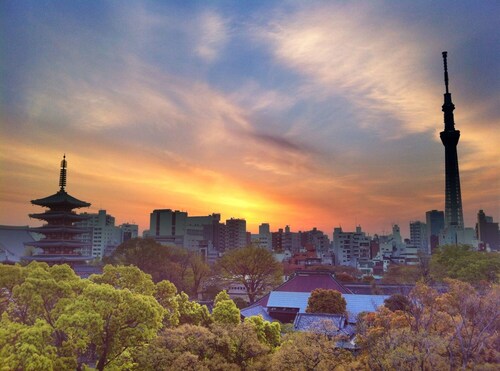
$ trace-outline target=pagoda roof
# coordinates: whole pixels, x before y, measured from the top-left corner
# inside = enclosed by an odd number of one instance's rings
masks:
[[[33,218],[37,219],[46,220],[68,219],[74,221],[81,221],[89,219],[89,215],[84,215],[73,213],[75,212],[55,211],[48,211],[44,213],[37,213],[29,214],[30,217]]]
[[[43,234],[48,233],[64,233],[75,234],[86,233],[91,232],[91,229],[89,228],[74,226],[61,226],[45,225],[45,226],[30,228],[29,229],[30,232],[43,233]]]
[[[58,207],[65,206],[73,208],[89,207],[91,204],[87,202],[79,200],[74,197],[70,195],[65,191],[61,189],[61,190],[54,194],[50,196],[44,198],[32,200],[31,203],[35,205],[43,206],[48,207]]]
[[[29,256],[23,256],[21,260],[30,261],[38,261],[62,263],[67,262],[83,262],[92,260],[93,258],[92,256],[72,255],[62,255],[42,254],[37,255]]]
[[[88,245],[87,243],[77,240],[53,240],[43,239],[43,240],[24,243],[26,244],[24,245],[31,246],[42,248],[64,247],[73,248],[80,248]]]

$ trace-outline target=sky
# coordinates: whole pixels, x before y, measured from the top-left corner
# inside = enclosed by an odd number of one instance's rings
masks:
[[[256,232],[260,223],[269,222],[273,231],[288,225],[295,231],[316,227],[331,235],[334,226],[348,231],[360,224],[369,234],[389,232],[395,222],[407,236],[409,220],[425,220],[425,211],[444,208],[444,148],[438,136],[444,126],[441,108],[444,92],[442,51],[448,51],[448,68],[457,129],[462,132],[458,148],[465,225],[474,226],[478,209],[500,220],[500,58],[499,33],[500,2],[492,0],[476,1],[26,1],[0,1],[0,225],[41,225],[27,214],[43,211],[29,202],[58,191],[60,161],[65,153],[68,163],[67,193],[92,204],[87,213],[104,209],[120,223],[138,223],[141,230],[148,228],[150,211],[165,208],[188,211],[189,215],[222,214],[222,219],[246,218],[248,230]]]

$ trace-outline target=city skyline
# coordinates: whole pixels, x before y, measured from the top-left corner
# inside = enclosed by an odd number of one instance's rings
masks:
[[[444,210],[444,151],[438,133],[443,129],[442,98],[444,93],[441,52],[447,49],[456,123],[461,132],[459,154],[465,226],[473,227],[479,209],[500,220],[500,141],[498,104],[500,56],[496,53],[495,26],[500,7],[496,2],[386,2],[360,3],[328,2],[254,2],[250,3],[152,2],[109,3],[89,2],[4,2],[0,5],[4,38],[0,71],[4,89],[0,99],[1,139],[4,149],[1,154],[0,225],[38,225],[27,217],[34,210],[29,201],[56,191],[60,158],[65,152],[68,160],[68,192],[93,204],[88,213],[104,208],[120,222],[134,222],[147,230],[149,214],[153,209],[169,208],[188,211],[192,215],[207,215],[217,211],[225,217],[246,218],[249,230],[255,232],[259,224],[267,221],[274,230],[291,224],[293,230],[321,229],[329,236],[336,225],[352,231],[357,223],[370,233],[389,231],[392,223],[399,224],[405,235],[411,220],[425,221],[426,210]]]

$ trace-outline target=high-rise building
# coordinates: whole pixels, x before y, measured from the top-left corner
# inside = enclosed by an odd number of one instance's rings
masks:
[[[414,247],[418,248],[421,251],[427,254],[431,254],[428,247],[427,230],[427,225],[420,221],[411,221],[410,224],[410,244]]]
[[[436,210],[426,211],[427,238],[428,240],[428,244],[431,253],[438,247],[439,243],[439,238],[440,232],[444,229],[445,225],[444,218],[444,212]]]
[[[357,226],[355,232],[343,232],[342,227],[334,228],[333,237],[333,248],[335,256],[335,265],[344,265],[357,267],[360,260],[368,260],[370,257],[370,238],[362,230],[360,226]]]
[[[220,222],[220,214],[214,214],[216,213],[206,216],[188,216],[186,220],[186,226],[184,240],[184,247],[192,251],[198,251],[201,246],[206,246],[209,242],[213,245],[213,239],[207,239],[207,228],[213,229],[214,225]]]
[[[459,171],[457,151],[457,146],[460,136],[460,131],[455,129],[454,116],[453,112],[455,108],[451,96],[448,85],[447,52],[443,52],[445,87],[446,91],[444,95],[444,103],[442,107],[444,114],[444,130],[440,133],[440,137],[445,149],[445,225],[454,229],[464,229],[462,204]]]
[[[233,218],[226,220],[226,249],[242,248],[247,246],[246,219],[241,219]]]
[[[88,255],[98,258],[111,254],[114,250],[122,241],[122,232],[119,228],[115,226],[115,218],[107,213],[106,210],[99,210],[98,213],[81,213],[87,218],[83,221],[74,224],[85,228],[90,231],[78,237],[80,240],[90,247],[83,251]]]
[[[259,227],[259,233],[257,234],[252,235],[252,243],[256,245],[257,246],[271,250],[272,248],[272,236],[270,231],[270,227],[269,223],[262,223]]]
[[[486,216],[483,210],[479,210],[477,217],[476,231],[479,242],[481,248],[485,249],[496,250],[500,250],[500,242],[499,223],[493,222],[493,218],[489,216]]]
[[[118,226],[120,228],[121,232],[121,242],[125,242],[131,239],[139,237],[138,236],[138,225],[136,224],[124,223]]]
[[[150,215],[150,227],[146,237],[152,238],[161,243],[182,246],[184,242],[184,237],[186,230],[187,213],[176,210],[174,211],[170,209],[155,209]]]

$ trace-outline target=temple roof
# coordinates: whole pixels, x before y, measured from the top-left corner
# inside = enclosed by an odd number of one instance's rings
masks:
[[[78,234],[87,233],[91,232],[91,228],[82,227],[74,226],[53,226],[45,225],[45,226],[29,228],[29,232],[33,232],[45,234],[50,233],[59,233]]]
[[[32,218],[39,219],[48,221],[52,220],[62,219],[74,221],[81,221],[89,219],[88,215],[77,214],[73,212],[61,211],[48,211],[43,213],[38,213],[28,214]]]
[[[57,193],[47,197],[39,199],[33,200],[31,202],[32,204],[51,208],[54,207],[59,207],[64,206],[74,208],[88,207],[92,204],[79,200],[70,195],[65,191],[61,189]]]
[[[25,243],[26,246],[31,246],[38,247],[43,249],[48,248],[53,248],[57,247],[62,248],[80,248],[88,245],[87,243],[77,240],[56,240],[42,239],[44,240],[29,242]]]

